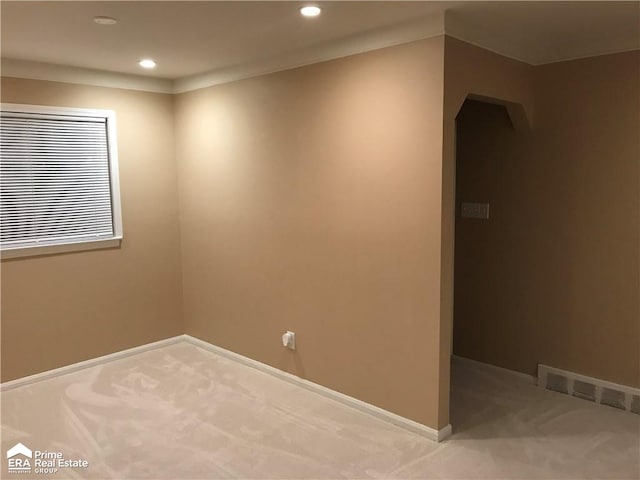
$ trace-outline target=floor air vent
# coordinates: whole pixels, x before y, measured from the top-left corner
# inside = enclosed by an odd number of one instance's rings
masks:
[[[570,395],[581,399],[640,414],[640,389],[616,384],[606,381],[543,365],[538,365],[538,385],[549,390]]]

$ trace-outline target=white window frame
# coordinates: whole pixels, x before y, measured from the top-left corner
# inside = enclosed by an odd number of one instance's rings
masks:
[[[2,260],[21,257],[46,255],[118,247],[121,243],[123,237],[117,145],[116,116],[113,110],[75,108],[63,107],[5,103],[0,103],[0,114],[9,113],[23,113],[36,118],[50,118],[82,117],[105,118],[107,133],[107,148],[109,163],[109,167],[111,202],[113,230],[113,236],[105,239],[74,241],[65,241],[65,243],[40,245],[11,247],[7,248],[0,246],[0,256]]]

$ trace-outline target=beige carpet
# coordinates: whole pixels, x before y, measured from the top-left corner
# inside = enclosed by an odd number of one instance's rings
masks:
[[[453,436],[440,445],[276,378],[218,356],[187,343],[181,343],[2,393],[2,478],[47,478],[41,474],[7,474],[6,450],[19,441],[34,450],[61,451],[66,459],[87,459],[90,467],[60,470],[49,478],[172,479],[258,478],[262,479],[299,478],[548,479],[636,479],[640,477],[640,416],[539,389],[508,376],[454,364],[452,400]]]

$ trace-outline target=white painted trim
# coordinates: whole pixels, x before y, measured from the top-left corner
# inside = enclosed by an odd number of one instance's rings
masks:
[[[352,408],[420,435],[434,441],[439,442],[451,435],[452,429],[450,424],[439,430],[427,426],[375,406],[357,399],[294,375],[258,361],[231,351],[222,348],[188,335],[184,335],[185,341],[213,353],[268,374],[280,379],[301,387]]]
[[[427,426],[341,393],[291,374],[268,365],[185,334],[173,337],[121,351],[29,376],[6,382],[0,384],[0,392],[6,391],[25,386],[41,381],[64,375],[88,368],[135,355],[159,348],[183,342],[188,343],[241,364],[258,370],[290,383],[397,426],[437,442],[441,442],[452,434],[452,428],[450,424],[439,430]]]
[[[91,367],[103,364],[131,356],[184,341],[184,335],[180,335],[113,353],[43,372],[29,376],[6,382],[0,384],[0,392],[9,390],[29,385],[41,381],[71,373]]]
[[[533,66],[539,66],[572,61],[610,55],[614,55],[623,53],[636,52],[640,51],[640,47],[635,46],[634,47],[622,48],[590,53],[582,55],[564,57],[553,60],[549,59],[532,63]]]
[[[456,355],[452,355],[452,360],[461,364],[477,368],[488,371],[506,374],[532,385],[536,385],[536,377],[531,375],[497,366],[460,356]]]
[[[613,389],[625,393],[625,404],[626,410],[631,410],[632,395],[640,396],[640,388],[619,384],[605,380],[576,373],[549,366],[542,364],[538,364],[538,380],[537,385],[542,388],[546,388],[547,382],[547,375],[550,373],[562,376],[567,378],[567,394],[573,397],[573,391],[574,381],[576,380],[595,385],[596,389],[596,396],[595,403],[600,403],[603,388]]]
[[[246,64],[179,78],[174,81],[173,93],[182,93],[239,80],[304,66],[415,41],[444,35],[444,14],[435,14],[393,26],[368,31],[312,48],[308,48],[294,51],[281,55]]]
[[[6,103],[2,102],[0,108],[3,113],[12,114],[29,114],[39,118],[42,117],[54,117],[57,119],[73,117],[79,117],[81,119],[86,117],[100,119],[108,119],[115,116],[115,111],[107,109],[94,109],[45,105],[26,104],[14,103]]]
[[[63,244],[49,245],[35,245],[17,248],[0,250],[0,256],[1,260],[5,260],[17,258],[42,256],[49,255],[104,249],[121,247],[122,236],[105,239],[97,240],[85,240],[78,242],[68,242]]]
[[[122,240],[123,236],[123,228],[119,174],[119,163],[118,148],[117,133],[116,112],[111,110],[106,114],[107,130],[107,135],[110,177],[110,189],[112,205],[112,214],[114,238]]]
[[[474,46],[495,54],[503,57],[529,65],[533,65],[522,58],[495,49],[482,44],[472,38],[460,33],[447,31],[446,36],[453,38],[462,42],[467,43]]]
[[[67,83],[88,85],[111,88],[116,88],[161,93],[173,93],[173,82],[169,79],[150,77],[98,70],[25,60],[2,58],[1,65],[2,77],[11,77]]]
[[[79,240],[66,240],[59,243],[46,243],[5,248],[0,245],[0,256],[2,260],[16,258],[47,255],[119,247],[123,237],[122,215],[120,194],[117,137],[116,114],[114,110],[100,109],[94,109],[26,104],[0,103],[0,114],[10,116],[22,116],[27,115],[34,118],[57,119],[83,119],[92,118],[104,120],[107,131],[107,146],[113,234],[105,238],[104,236]]]
[[[575,56],[569,56],[556,59],[536,60],[520,56],[504,50],[493,48],[482,42],[476,40],[472,35],[468,35],[464,32],[451,31],[447,26],[446,36],[456,39],[482,49],[512,60],[520,62],[533,67],[584,59],[602,56],[638,51],[638,47],[633,47],[614,49],[602,52],[597,52]]]

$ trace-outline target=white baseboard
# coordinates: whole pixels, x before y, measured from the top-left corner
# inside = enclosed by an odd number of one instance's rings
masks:
[[[452,429],[450,424],[439,430],[435,429],[349,396],[299,377],[266,364],[214,345],[186,334],[184,337],[187,342],[216,354],[271,375],[280,379],[301,387],[352,408],[420,435],[434,441],[439,442],[451,435]]]
[[[51,378],[60,376],[98,365],[107,363],[116,360],[184,341],[184,335],[172,337],[125,350],[102,356],[36,374],[5,382],[0,384],[0,392],[17,388]]]
[[[301,387],[352,408],[420,435],[434,441],[439,442],[450,436],[452,432],[452,428],[450,424],[439,430],[427,426],[323,386],[301,378],[258,361],[230,351],[188,335],[181,335],[106,355],[7,382],[0,383],[0,392],[17,388],[91,367],[181,342],[186,342],[247,366],[251,367],[280,379]]]
[[[452,355],[452,359],[462,365],[466,365],[489,371],[497,372],[509,375],[529,384],[535,385],[537,381],[536,377],[520,372],[489,364],[457,355]]]

